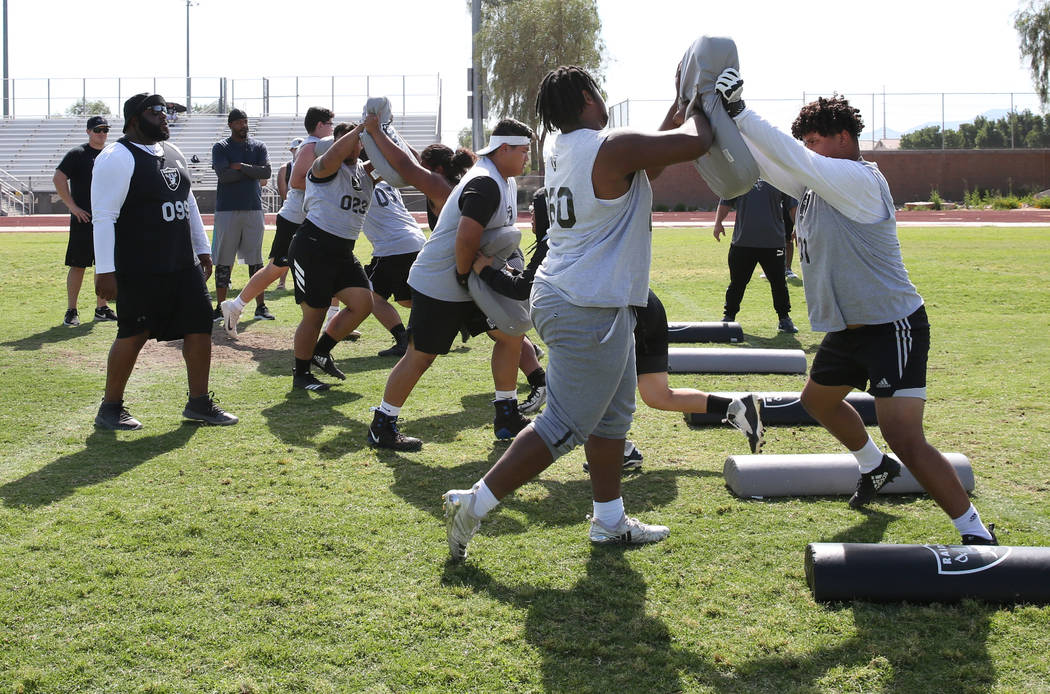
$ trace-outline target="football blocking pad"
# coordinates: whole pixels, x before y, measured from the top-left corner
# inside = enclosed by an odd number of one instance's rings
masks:
[[[743,331],[739,323],[735,322],[677,322],[668,324],[668,340],[672,343],[735,343],[743,341]]]
[[[800,399],[800,392],[755,392],[761,403],[761,417],[764,425],[816,425],[817,423],[802,406]],[[873,425],[877,424],[874,398],[869,393],[853,392],[848,394],[845,400],[854,407],[866,425]],[[685,413],[685,420],[692,425],[716,425],[721,423],[722,415],[707,413]],[[718,392],[711,395],[734,399],[748,394],[741,392]]]
[[[906,545],[851,543],[810,543],[805,551],[805,571],[807,583],[815,600],[821,602],[860,600],[876,602],[956,602],[966,598],[998,603],[1050,603],[1050,547],[939,545]]]
[[[742,348],[715,348],[671,347],[668,351],[668,368],[670,373],[785,374],[805,374],[807,367],[805,353],[801,350]]]
[[[855,491],[860,473],[856,460],[851,453],[830,454],[733,455],[727,458],[722,472],[727,487],[739,497],[767,497],[829,495],[850,495]],[[878,495],[923,493],[924,489],[903,464],[900,475],[881,489]],[[958,477],[968,493],[974,489],[975,481],[970,460],[962,453],[944,453]]]

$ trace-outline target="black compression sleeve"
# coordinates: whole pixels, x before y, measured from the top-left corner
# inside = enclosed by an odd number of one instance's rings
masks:
[[[479,176],[470,180],[463,189],[459,201],[459,206],[462,216],[472,219],[481,225],[486,226],[499,207],[501,199],[500,189],[496,181],[487,176]]]

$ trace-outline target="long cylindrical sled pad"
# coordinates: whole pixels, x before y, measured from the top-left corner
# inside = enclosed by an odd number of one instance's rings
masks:
[[[956,602],[967,598],[997,603],[1050,603],[1050,547],[942,545],[905,545],[850,543],[810,543],[805,551],[805,575],[814,598],[818,602],[861,600],[875,602]]]
[[[785,374],[805,374],[807,367],[805,353],[801,350],[742,348],[715,348],[671,347],[668,351],[668,367],[670,373]]]
[[[800,392],[789,392],[774,392],[754,393],[761,400],[761,416],[764,425],[816,425],[817,423],[800,403]],[[853,392],[848,394],[845,400],[855,408],[865,425],[876,425],[877,421],[874,399],[869,393]],[[715,425],[721,423],[723,416],[709,413],[685,413],[685,420],[692,425]],[[717,392],[710,394],[731,399],[743,397],[746,393]]]
[[[668,339],[670,343],[735,343],[743,341],[743,331],[739,323],[735,322],[677,322],[668,324]]]
[[[850,495],[855,491],[860,473],[856,459],[850,453],[833,454],[732,455],[724,462],[723,475],[727,487],[739,497],[762,497]],[[924,493],[924,489],[906,467],[902,466],[900,476],[880,489],[879,495]],[[973,491],[975,480],[970,460],[962,453],[944,453],[966,491]]]

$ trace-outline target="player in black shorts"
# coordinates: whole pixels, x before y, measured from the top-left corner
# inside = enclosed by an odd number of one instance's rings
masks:
[[[67,296],[67,309],[62,323],[68,327],[74,327],[80,324],[77,303],[86,268],[94,264],[94,254],[91,219],[91,203],[90,192],[94,160],[105,146],[109,130],[108,121],[102,116],[93,116],[87,120],[88,142],[71,149],[63,158],[56,170],[53,179],[57,194],[70,211],[70,230],[64,264],[69,267],[66,280]],[[117,317],[104,299],[97,295],[94,316],[95,321],[116,321]]]
[[[141,429],[142,425],[123,407],[124,390],[140,351],[148,339],[165,340],[183,339],[183,352],[189,384],[189,399],[182,413],[185,418],[218,425],[234,425],[239,419],[218,407],[208,390],[211,350],[211,303],[205,280],[212,268],[209,244],[190,185],[189,174],[182,152],[167,142],[166,101],[159,95],[141,94],[129,98],[124,104],[125,136],[97,156],[92,185],[94,209],[94,246],[97,263],[96,293],[105,298],[116,298],[119,291],[120,311],[117,336],[108,355],[105,394],[94,423],[100,428],[115,430]]]

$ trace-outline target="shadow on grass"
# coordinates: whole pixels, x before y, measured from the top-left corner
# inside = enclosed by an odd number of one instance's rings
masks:
[[[6,506],[37,507],[47,505],[64,498],[80,488],[108,481],[149,460],[184,446],[200,426],[185,421],[181,426],[166,433],[129,440],[118,439],[114,432],[96,430],[86,439],[84,448],[74,453],[64,456],[25,476],[0,487],[0,497]]]
[[[510,585],[498,582],[487,572],[469,563],[446,563],[441,583],[447,587],[464,586],[526,612],[523,636],[540,657],[544,691],[563,692],[675,692],[687,689],[681,678],[683,671],[708,682],[720,678],[708,662],[696,653],[676,647],[665,624],[646,613],[646,582],[631,566],[627,556],[633,549],[597,546],[591,549],[585,575],[572,587],[566,590],[541,588],[526,584]]]
[[[71,328],[59,325],[26,337],[1,343],[0,346],[10,347],[16,351],[35,351],[41,349],[43,345],[63,342],[83,336],[95,329],[97,322],[92,320],[88,320],[77,327]]]
[[[366,427],[342,413],[338,408],[345,404],[362,399],[360,394],[344,390],[338,390],[338,386],[330,390],[317,393],[299,389],[292,389],[286,392],[284,399],[261,411],[267,422],[268,429],[285,444],[316,449],[323,459],[335,459],[365,448]],[[333,438],[323,441],[319,440],[326,427],[338,427],[339,431]]]

